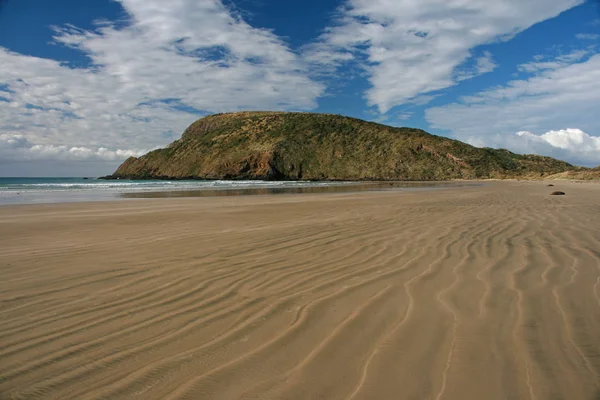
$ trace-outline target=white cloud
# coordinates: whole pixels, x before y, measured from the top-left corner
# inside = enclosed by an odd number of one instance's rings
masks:
[[[521,152],[535,152],[556,156],[578,164],[599,164],[598,138],[583,132],[600,132],[600,121],[597,116],[600,105],[600,53],[582,61],[578,56],[569,59],[579,61],[569,64],[564,61],[564,56],[527,70],[534,74],[528,78],[509,82],[503,86],[494,88],[462,98],[462,102],[426,109],[425,117],[432,127],[451,131],[456,138],[481,146],[504,147]],[[515,137],[514,133],[523,131],[532,132],[548,132],[538,136],[525,134]],[[565,126],[574,126],[579,129],[554,130]]]
[[[270,31],[252,27],[225,7],[220,0],[119,0],[131,19],[126,27],[119,28],[106,21],[94,31],[84,31],[72,26],[56,28],[55,42],[79,50],[91,60],[92,67],[74,68],[54,60],[22,55],[0,47],[0,98],[0,132],[9,135],[20,135],[35,145],[43,146],[48,154],[75,156],[78,148],[95,149],[90,152],[101,158],[112,157],[110,151],[100,156],[99,148],[125,149],[148,148],[169,143],[202,113],[231,111],[242,109],[312,109],[324,89],[322,85],[310,79],[305,61]]]
[[[456,72],[454,79],[456,81],[460,81],[470,79],[477,76],[487,73],[492,72],[498,65],[494,62],[492,54],[488,51],[484,51],[483,56],[476,58],[474,67],[470,69],[463,69]]]
[[[579,129],[574,129],[568,128],[566,129],[546,132],[545,134],[538,136],[526,131],[518,132],[517,135],[524,138],[547,143],[554,147],[562,149],[584,153],[595,154],[597,159],[600,160],[600,137],[591,136]]]
[[[567,66],[582,59],[589,54],[589,50],[581,49],[555,57],[551,60],[543,61],[544,57],[539,55],[533,58],[535,61],[519,65],[517,66],[518,70],[522,72],[533,73],[545,70],[552,70]]]
[[[405,111],[407,112],[402,112],[397,114],[395,117],[398,120],[407,120],[413,117],[414,113],[415,112],[409,111]]]
[[[307,49],[307,58],[314,62],[319,62],[328,67],[337,66],[352,59],[362,64],[369,74],[372,87],[366,94],[369,105],[377,106],[382,114],[397,105],[411,102],[415,97],[449,87],[466,76],[472,77],[478,74],[460,72],[460,66],[476,55],[473,49],[477,46],[503,40],[508,40],[518,33],[539,22],[551,18],[581,3],[585,0],[470,0],[348,0],[340,10],[341,15],[336,25],[327,29],[321,37],[319,43]],[[494,68],[490,55],[484,55],[476,63],[481,74]]]
[[[582,33],[576,35],[576,38],[582,40],[596,40],[600,38],[600,35],[596,34]]]
[[[511,136],[503,135],[493,135],[484,142],[479,138],[475,137],[470,140],[471,144],[481,147],[485,145],[497,147],[506,148],[519,153],[528,154],[538,154],[550,156],[560,159],[567,160],[579,165],[590,166],[595,166],[600,165],[600,137],[590,135],[582,130],[573,128],[549,131],[543,134],[539,135],[526,131],[521,131]]]
[[[477,61],[476,68],[477,66],[477,73],[480,74],[491,72],[497,67],[497,66],[493,60],[491,53],[487,51],[485,51],[483,56],[478,58]]]
[[[95,161],[122,161],[131,156],[137,157],[149,151],[149,149],[138,150],[126,149],[110,149],[103,147],[98,148],[81,146],[72,146],[45,144],[37,144],[31,143],[24,135],[18,135],[0,134],[0,160],[5,161],[35,161],[39,160],[84,161],[90,160]]]

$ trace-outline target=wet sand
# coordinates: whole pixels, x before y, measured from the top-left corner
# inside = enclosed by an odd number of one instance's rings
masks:
[[[376,191],[381,191],[400,190],[404,191],[425,190],[432,190],[450,188],[481,186],[482,182],[470,181],[415,181],[407,182],[397,181],[375,182],[322,182],[316,182],[316,186],[304,186],[290,187],[290,186],[259,188],[226,189],[180,190],[173,190],[133,192],[119,194],[119,199],[162,198],[214,197],[246,196],[254,195],[299,194],[322,194],[345,193],[356,193]]]
[[[543,182],[492,182],[484,186],[408,192],[398,191],[351,193],[137,200],[116,202],[12,206],[0,207],[0,398],[33,399],[239,399],[600,399],[600,185],[557,181],[552,189]],[[563,190],[567,196],[549,196],[553,190]]]

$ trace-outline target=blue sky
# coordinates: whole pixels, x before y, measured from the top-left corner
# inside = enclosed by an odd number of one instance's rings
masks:
[[[517,152],[551,155],[581,165],[600,165],[600,4],[596,1],[570,0],[322,0],[290,1],[272,0],[53,0],[0,0],[0,176],[102,175],[112,172],[123,159],[171,143],[193,120],[210,113],[243,110],[286,110],[336,113],[393,125],[415,127],[477,145],[508,148]]]

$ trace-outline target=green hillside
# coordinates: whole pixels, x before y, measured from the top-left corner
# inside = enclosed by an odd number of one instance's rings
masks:
[[[207,116],[193,123],[183,134],[181,138],[164,149],[155,150],[141,157],[127,159],[110,178],[151,179],[192,179],[351,180],[434,180],[527,177],[538,177],[565,172],[574,168],[568,163],[551,158],[534,155],[520,155],[504,150],[477,148],[459,141],[433,135],[418,129],[393,127],[337,115],[305,113],[259,112],[241,112]]]

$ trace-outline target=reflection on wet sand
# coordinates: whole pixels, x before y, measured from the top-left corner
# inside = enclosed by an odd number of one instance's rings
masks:
[[[120,193],[120,197],[125,198],[170,198],[193,197],[207,197],[230,196],[286,194],[307,194],[330,193],[349,193],[371,191],[400,190],[423,190],[438,189],[451,187],[472,186],[478,186],[482,185],[481,183],[467,182],[360,182],[356,183],[342,183],[327,185],[304,186],[292,187],[281,187],[229,189],[207,189],[164,191],[142,192],[130,192]]]

